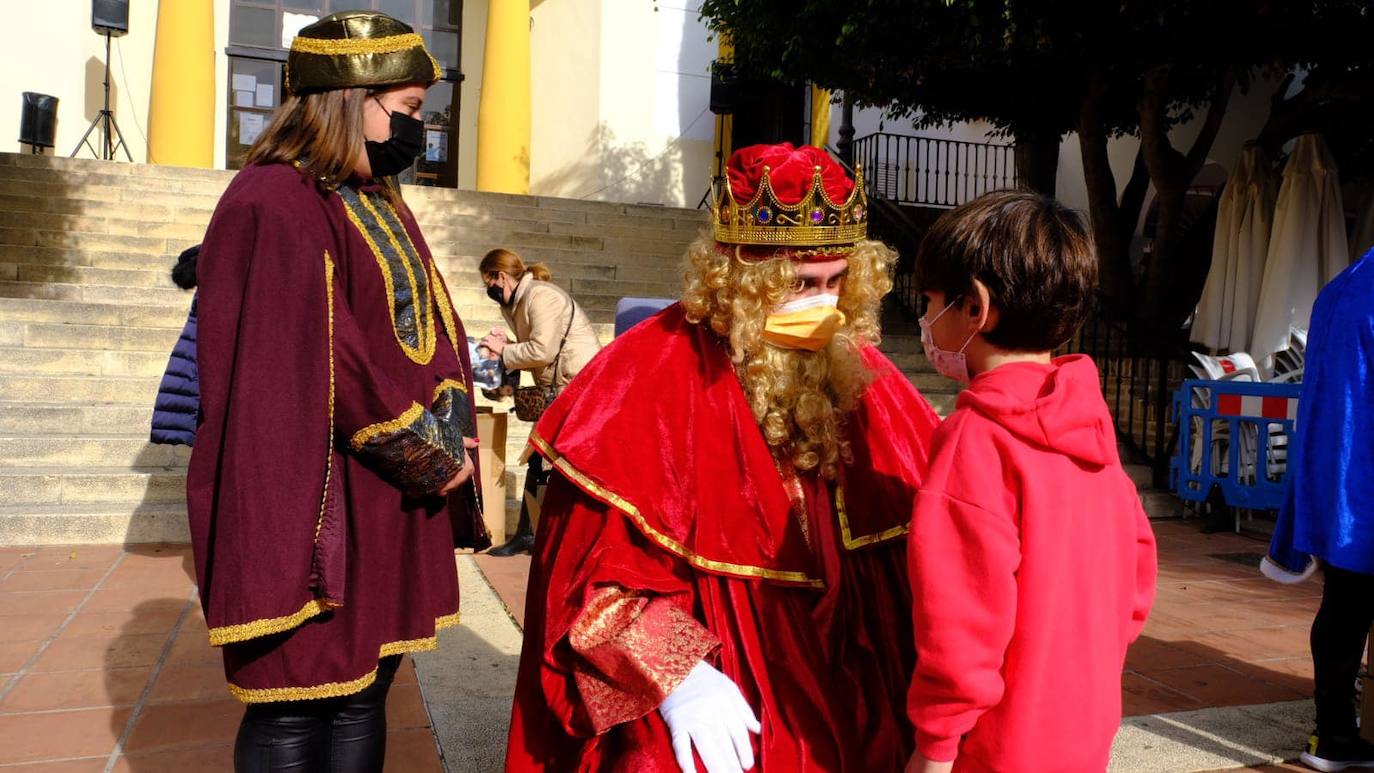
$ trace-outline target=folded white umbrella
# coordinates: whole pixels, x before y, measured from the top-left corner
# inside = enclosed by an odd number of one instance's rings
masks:
[[[1320,135],[1306,134],[1298,137],[1283,173],[1283,181],[1279,192],[1256,320],[1248,352],[1258,360],[1269,363],[1274,353],[1289,348],[1291,327],[1308,327],[1312,304],[1321,288],[1349,265],[1350,259],[1339,181],[1334,161]]]
[[[1191,339],[1214,351],[1243,351],[1248,346],[1259,300],[1275,210],[1278,180],[1265,153],[1258,145],[1243,149],[1221,195],[1215,232],[1211,266],[1191,330]]]

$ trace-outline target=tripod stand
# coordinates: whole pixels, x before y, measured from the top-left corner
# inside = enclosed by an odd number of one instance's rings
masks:
[[[128,161],[132,162],[132,157],[110,108],[110,70],[111,32],[105,29],[106,45],[103,109],[99,112],[86,131],[70,156],[75,157],[81,150],[83,146],[90,148],[93,155],[100,159],[110,161],[115,159],[116,149],[122,149]],[[101,147],[99,152],[90,141],[90,136],[98,127],[101,131]]]

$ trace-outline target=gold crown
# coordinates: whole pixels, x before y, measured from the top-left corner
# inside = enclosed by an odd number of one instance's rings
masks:
[[[729,244],[776,246],[816,246],[849,245],[866,238],[868,214],[861,167],[856,165],[853,190],[845,202],[837,203],[830,199],[823,186],[821,167],[815,166],[810,188],[797,204],[784,204],[777,199],[771,184],[769,167],[764,167],[758,190],[747,204],[737,204],[727,178],[718,185],[721,189],[714,198],[711,209],[713,234],[716,241]]]

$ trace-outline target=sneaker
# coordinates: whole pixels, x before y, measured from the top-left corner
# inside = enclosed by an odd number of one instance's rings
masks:
[[[1315,734],[1310,737],[1307,749],[1300,756],[1300,760],[1304,765],[1324,773],[1330,773],[1351,768],[1374,768],[1374,744],[1357,737],[1332,736],[1322,740]]]

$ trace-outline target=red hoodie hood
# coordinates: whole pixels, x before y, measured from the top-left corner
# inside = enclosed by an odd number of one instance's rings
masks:
[[[1115,432],[1101,390],[1098,372],[1092,360],[1084,355],[1071,355],[1054,359],[1051,364],[1010,363],[978,375],[958,399],[958,406],[971,408],[1025,441],[1060,453],[1085,463],[1099,467],[1118,461]]]

